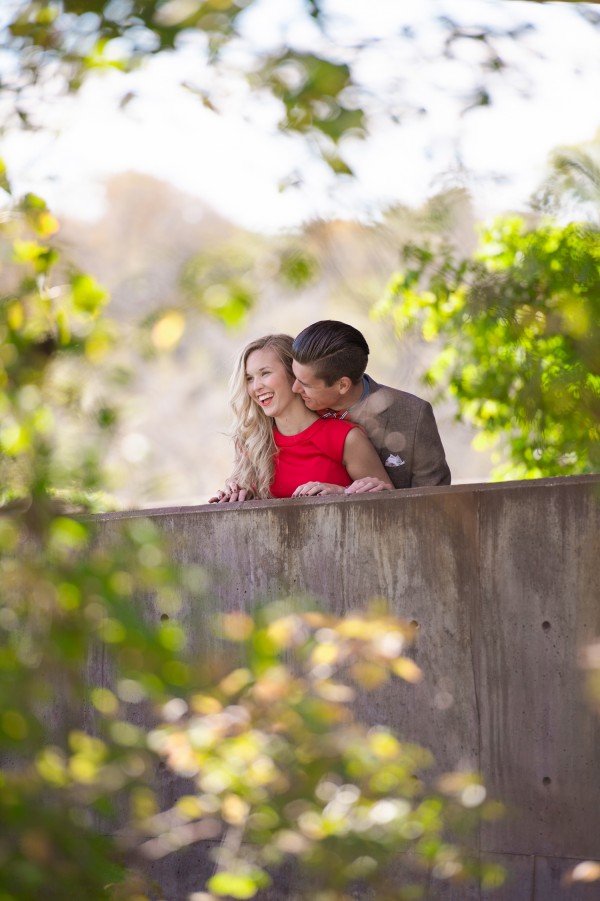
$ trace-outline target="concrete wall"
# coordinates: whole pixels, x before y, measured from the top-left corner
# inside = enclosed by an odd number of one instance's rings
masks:
[[[113,528],[123,516],[150,515],[171,539],[176,560],[200,563],[211,575],[213,585],[203,607],[188,602],[179,615],[198,651],[206,641],[205,617],[213,611],[251,608],[256,602],[290,593],[312,594],[336,615],[361,606],[372,596],[385,596],[396,614],[420,624],[414,655],[426,674],[420,685],[396,687],[358,705],[367,720],[393,725],[401,735],[433,749],[440,769],[470,768],[481,770],[490,795],[509,805],[509,817],[481,829],[480,846],[506,865],[512,875],[508,886],[489,895],[499,901],[588,901],[600,899],[600,883],[567,887],[561,879],[578,859],[600,858],[600,722],[585,702],[577,659],[580,646],[600,634],[600,475],[525,482],[413,490],[352,498],[302,499],[107,515],[103,528]],[[183,897],[198,884],[187,881],[202,861],[193,859],[175,875],[166,863],[158,875]],[[430,898],[461,901],[483,897],[478,890],[452,889],[432,888]]]

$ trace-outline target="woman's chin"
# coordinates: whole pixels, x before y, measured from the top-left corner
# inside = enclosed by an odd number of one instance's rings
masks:
[[[258,405],[264,414],[268,417],[272,418],[275,414],[275,406],[264,406],[260,404],[258,404]]]

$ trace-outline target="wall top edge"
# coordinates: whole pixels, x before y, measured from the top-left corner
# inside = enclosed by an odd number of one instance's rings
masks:
[[[562,489],[578,485],[597,485],[600,489],[600,473],[575,476],[560,476],[548,478],[490,483],[479,483],[406,489],[351,496],[335,495],[325,497],[261,500],[250,501],[232,504],[208,504],[142,508],[95,514],[80,514],[76,517],[81,520],[104,521],[138,517],[150,517],[184,515],[195,513],[222,515],[228,513],[280,507],[292,505],[299,506],[332,504],[378,503],[393,500],[404,501],[430,495],[479,494],[494,492],[508,492],[528,490],[542,491],[550,489]]]

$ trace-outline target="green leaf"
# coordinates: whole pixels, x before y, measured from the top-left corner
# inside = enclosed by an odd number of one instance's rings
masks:
[[[85,274],[77,274],[71,278],[72,299],[74,308],[79,311],[93,314],[97,313],[107,300],[107,292],[91,275]]]
[[[217,874],[207,881],[207,886],[211,892],[221,896],[230,896],[237,899],[246,899],[253,898],[261,887],[265,884],[265,879],[266,875],[263,871],[258,870],[242,874],[230,872],[222,872]]]
[[[8,178],[6,166],[3,160],[0,158],[0,187],[5,191],[10,194],[11,192],[11,187]]]
[[[353,176],[354,172],[341,156],[335,153],[329,152],[323,153],[323,158],[334,173],[338,175],[346,175]]]

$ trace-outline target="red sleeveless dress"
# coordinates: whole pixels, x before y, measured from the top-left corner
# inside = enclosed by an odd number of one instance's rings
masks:
[[[357,427],[353,422],[328,418],[318,420],[299,434],[288,436],[282,435],[274,426],[274,439],[279,451],[274,458],[275,476],[270,488],[272,496],[276,498],[290,497],[298,486],[309,481],[317,481],[335,484],[345,487],[349,486],[353,481],[343,465],[344,443],[349,432]]]

